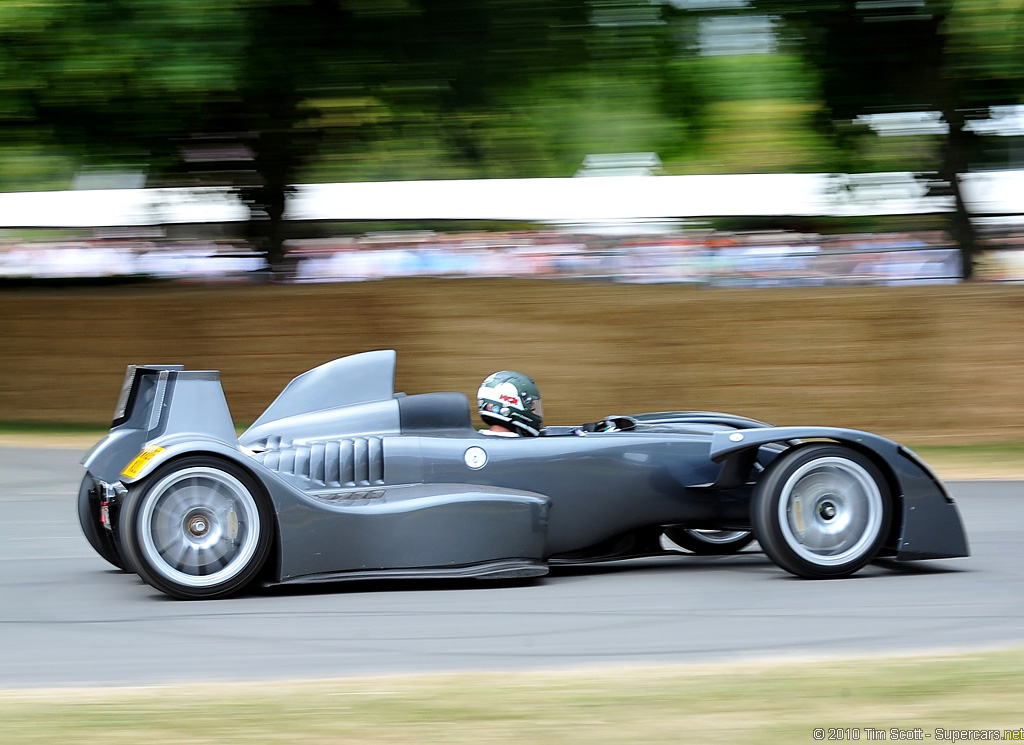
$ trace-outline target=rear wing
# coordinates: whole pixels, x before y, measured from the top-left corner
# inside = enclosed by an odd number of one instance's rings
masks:
[[[217,371],[185,371],[182,365],[130,365],[127,369],[109,433],[81,461],[92,473],[101,478],[115,479],[125,465],[140,452],[146,443],[169,434],[187,433],[215,439],[237,447],[237,436]]]

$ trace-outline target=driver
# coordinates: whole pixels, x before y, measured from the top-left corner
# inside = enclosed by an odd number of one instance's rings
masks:
[[[491,375],[484,380],[477,393],[478,409],[481,419],[490,427],[481,433],[501,436],[538,436],[543,426],[543,415],[541,399],[538,387],[530,377],[514,371],[501,371]]]

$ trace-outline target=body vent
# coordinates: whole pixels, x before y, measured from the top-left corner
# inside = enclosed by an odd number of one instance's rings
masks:
[[[280,436],[274,435],[261,439],[251,445],[252,449],[258,451],[266,451],[279,450],[287,446],[288,443]]]
[[[305,478],[314,485],[329,488],[384,485],[384,473],[383,444],[380,437],[359,437],[336,440],[317,441],[259,453],[255,458],[273,471]]]

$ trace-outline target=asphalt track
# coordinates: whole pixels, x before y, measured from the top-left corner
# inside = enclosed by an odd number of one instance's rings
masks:
[[[557,571],[545,578],[521,584],[372,582],[298,588],[269,588],[221,601],[185,602],[171,600],[97,558],[80,533],[75,505],[82,450],[0,449],[0,689],[94,685],[141,685],[185,682],[344,677],[381,674],[658,664],[798,656],[824,659],[861,654],[1024,646],[1024,482],[956,482],[951,485],[970,537],[973,557],[903,566],[872,566],[848,580],[813,582],[790,577],[757,551],[713,559],[679,556]]]

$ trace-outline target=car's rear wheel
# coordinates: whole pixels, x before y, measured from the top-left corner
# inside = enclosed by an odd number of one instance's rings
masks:
[[[116,539],[112,531],[108,530],[101,521],[101,506],[100,501],[94,490],[94,479],[90,474],[86,474],[81,484],[78,500],[78,513],[81,528],[88,542],[98,555],[116,568],[124,570],[125,565],[118,548]]]
[[[849,576],[863,567],[877,555],[888,533],[892,518],[892,500],[886,479],[869,458],[850,448],[837,445],[811,445],[798,448],[780,456],[769,468],[756,486],[751,505],[754,532],[765,553],[784,569],[799,576],[810,578],[835,578]]]
[[[751,531],[733,530],[706,530],[690,529],[677,526],[668,526],[664,528],[664,535],[674,543],[684,549],[698,555],[724,555],[736,553],[744,549],[755,539]]]
[[[165,464],[142,482],[131,487],[120,517],[122,539],[130,559],[143,579],[156,588],[176,598],[193,599],[224,597],[241,589],[255,577],[267,559],[273,535],[273,520],[268,497],[250,474],[235,464],[211,457],[193,456]]]

